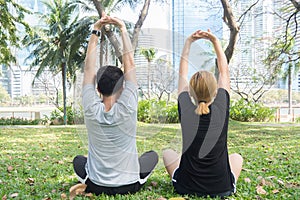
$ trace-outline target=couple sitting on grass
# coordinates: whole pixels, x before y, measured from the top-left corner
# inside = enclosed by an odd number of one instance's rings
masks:
[[[123,21],[117,18],[104,15],[96,22],[88,46],[84,74],[82,100],[85,116],[85,121],[88,134],[88,157],[77,155],[73,161],[74,170],[86,193],[93,193],[97,195],[102,193],[110,195],[134,193],[139,191],[153,171],[158,161],[158,154],[153,151],[144,152],[139,158],[136,145],[136,128],[138,100],[136,75],[132,47],[126,27]],[[194,195],[198,196],[223,197],[235,194],[235,186],[241,171],[243,159],[239,154],[228,155],[227,142],[230,97],[229,96],[230,84],[228,66],[227,61],[218,39],[209,31],[198,30],[187,38],[183,49],[180,64],[178,90],[178,110],[182,133],[182,151],[181,155],[170,149],[163,151],[163,161],[176,192],[182,195]],[[113,24],[119,28],[123,44],[123,52],[122,61],[124,72],[116,66],[102,66],[96,74],[96,65],[98,38],[101,28],[106,24]],[[192,43],[200,39],[208,39],[213,45],[216,53],[219,72],[218,82],[213,74],[207,71],[196,72],[187,84],[189,50]],[[97,94],[96,89],[101,94],[102,98]]]

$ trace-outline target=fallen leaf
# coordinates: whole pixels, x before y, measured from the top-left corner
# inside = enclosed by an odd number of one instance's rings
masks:
[[[280,185],[284,185],[284,182],[282,180],[278,179],[277,181]]]
[[[263,200],[260,196],[256,196],[256,200]]]
[[[56,162],[58,163],[56,164],[64,164],[64,161],[60,160]]]
[[[273,186],[274,185],[273,182],[271,182],[267,180],[265,180],[265,185],[269,186]]]
[[[70,200],[73,200],[76,196],[77,195],[83,195],[85,190],[87,186],[88,185],[82,184],[77,184],[73,186],[69,189],[70,195]]]
[[[34,178],[28,178],[27,181],[29,184],[33,184],[35,182]]]
[[[181,197],[171,197],[173,198],[169,198],[169,200],[185,200],[185,198]]]
[[[167,200],[167,199],[163,197],[160,197],[155,200]]]
[[[61,199],[67,199],[67,195],[64,193],[61,194]]]
[[[153,181],[151,181],[151,186],[155,187],[159,184],[157,182]]]
[[[251,181],[251,179],[247,177],[248,178],[244,178],[244,181],[248,183],[252,182]]]
[[[262,186],[257,186],[257,191],[256,189],[257,194],[260,194],[265,195],[267,193],[263,188]]]
[[[8,172],[10,173],[13,169],[13,167],[12,166],[8,166],[7,169]]]
[[[2,200],[7,200],[7,198],[6,193],[2,198]]]
[[[56,193],[56,189],[54,189],[50,192],[55,193]]]
[[[92,197],[94,195],[92,193],[89,193],[85,194],[85,197]]]
[[[264,178],[262,178],[260,182],[260,185],[263,186],[267,183],[264,182],[266,182]]]
[[[286,186],[286,188],[295,188],[300,189],[300,185],[297,183],[288,183],[284,186]]]
[[[265,178],[269,179],[273,179],[277,177],[275,176],[270,176]]]
[[[14,193],[9,196],[12,198],[14,198],[18,196],[18,193]]]
[[[271,193],[275,194],[279,193],[279,190],[277,189],[275,189],[271,191],[273,192]]]

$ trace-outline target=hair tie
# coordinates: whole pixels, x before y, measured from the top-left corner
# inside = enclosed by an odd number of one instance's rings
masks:
[[[206,103],[206,101],[202,100],[201,100],[197,102],[200,104],[201,103]]]

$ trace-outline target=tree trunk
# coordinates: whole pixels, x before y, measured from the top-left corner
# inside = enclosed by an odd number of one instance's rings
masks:
[[[292,68],[291,64],[289,64],[288,71],[288,115],[291,115],[292,111]]]
[[[137,22],[136,22],[133,34],[132,42],[132,46],[135,51],[135,49],[138,41],[138,37],[142,26],[144,21],[145,20],[148,13],[150,2],[150,0],[145,0],[144,5],[142,9]],[[122,53],[120,48],[120,44],[115,35],[111,30],[105,30],[105,27],[102,28],[102,33],[104,33],[107,37],[110,42],[113,46],[115,51],[115,53],[121,63],[122,63]],[[92,0],[94,5],[95,6],[99,16],[101,17],[104,10],[104,9],[100,1],[96,0]]]
[[[140,14],[137,22],[136,22],[133,34],[133,37],[131,41],[132,43],[132,48],[135,50],[137,46],[139,34],[142,26],[146,17],[148,14],[148,12],[150,4],[150,0],[145,0],[144,5],[141,11],[141,14]]]
[[[104,49],[103,51],[104,48],[105,38],[104,34],[101,34],[100,42],[101,40],[100,45],[100,52],[99,57],[100,67],[104,66],[103,65]]]
[[[66,75],[67,67],[65,62],[64,61],[61,65],[62,71],[62,77],[63,93],[63,115],[64,125],[67,125],[67,119],[66,104]]]
[[[148,61],[148,70],[147,81],[148,89],[147,94],[148,92],[148,97],[150,100],[150,67],[151,63],[152,62]]]
[[[225,53],[227,60],[228,64],[229,63],[232,57],[235,47],[238,38],[238,34],[240,27],[238,26],[233,14],[232,9],[230,5],[228,0],[221,0],[224,12],[223,20],[230,30],[230,34],[229,43],[227,47],[226,48]]]
[[[290,0],[291,2],[297,10],[298,11],[300,11],[300,2],[298,2],[295,0]]]

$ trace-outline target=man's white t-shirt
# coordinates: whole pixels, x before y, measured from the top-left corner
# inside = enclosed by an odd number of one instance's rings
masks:
[[[137,92],[137,86],[133,83],[129,81],[125,81],[125,86],[120,97],[110,110],[106,113],[104,104],[98,95],[93,84],[88,84],[83,87],[82,98],[85,122],[88,134],[88,157],[86,167],[86,171],[90,180],[97,185],[109,187],[116,187],[131,184],[140,180],[138,156],[136,145],[136,132],[137,110],[138,101]]]

